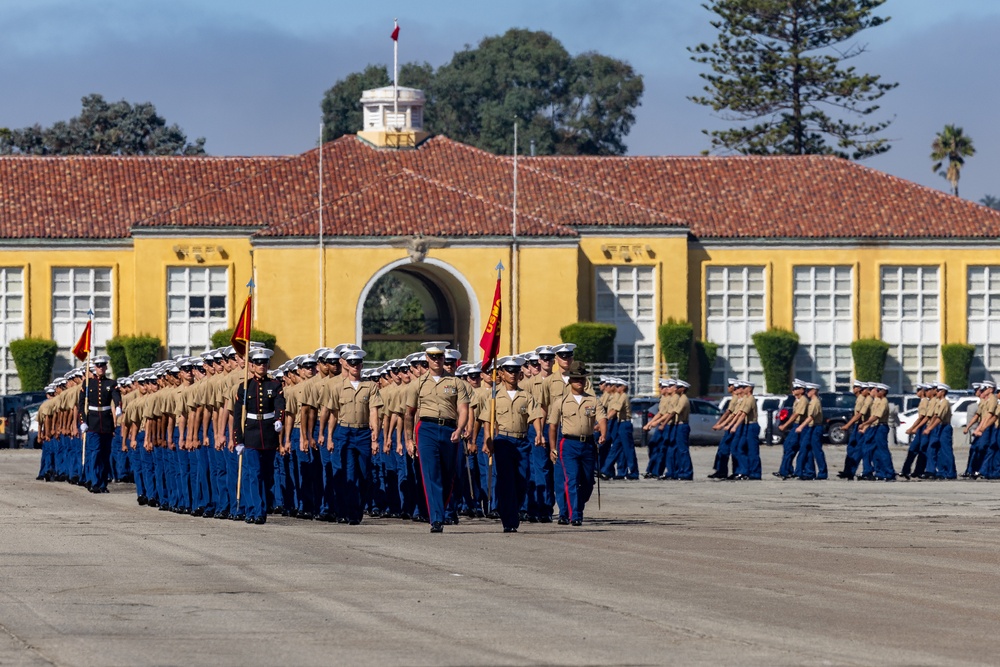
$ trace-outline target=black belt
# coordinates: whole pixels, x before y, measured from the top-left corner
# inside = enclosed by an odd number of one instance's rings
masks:
[[[457,428],[457,421],[453,419],[444,419],[433,417],[420,417],[419,422],[432,423],[439,425],[451,428]]]
[[[589,435],[582,436],[566,434],[562,434],[563,439],[568,439],[583,442],[592,442],[595,436]]]

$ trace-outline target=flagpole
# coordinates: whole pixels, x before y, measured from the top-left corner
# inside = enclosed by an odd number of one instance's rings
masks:
[[[246,430],[247,400],[247,393],[249,374],[249,364],[250,341],[252,329],[253,310],[246,319],[247,323],[247,333],[243,357],[244,361],[243,397],[240,422],[241,426],[241,431],[245,436]],[[239,503],[241,495],[242,465],[243,456],[241,451],[238,455],[238,472],[236,498],[237,502],[237,512],[239,509]],[[255,284],[253,278],[254,270],[253,253],[252,250],[250,254],[251,260],[251,278],[247,285],[248,289],[248,301],[252,304],[253,291]]]
[[[497,386],[497,359],[495,354],[492,360],[492,366],[491,375],[492,379],[490,412],[490,432],[491,440],[495,439],[497,431],[496,408]],[[491,451],[488,457],[488,511],[491,511],[492,505],[493,475],[493,463],[494,459]],[[498,283],[501,279],[501,275],[504,268],[501,261],[496,267]],[[494,345],[495,349],[499,349],[499,345]],[[496,334],[500,336],[500,330]]]
[[[519,306],[519,282],[518,278],[519,272],[517,234],[518,230],[517,221],[518,169],[517,165],[518,149],[518,124],[515,119],[514,128],[513,174],[513,208],[512,231],[511,266],[512,276],[511,283],[512,299],[511,354],[518,354],[519,320],[518,314]]]
[[[87,330],[89,331],[87,357],[84,371],[85,379],[84,402],[84,413],[81,417],[84,423],[88,423],[89,407],[90,362],[92,357],[93,339],[93,329],[92,324],[93,314],[93,310],[89,308]],[[86,453],[85,434],[82,434],[81,441],[81,469],[86,475],[86,463],[85,465]]]
[[[398,38],[393,38],[394,58],[393,87],[394,91],[394,122],[398,124]],[[394,34],[396,34],[395,30],[398,29],[398,19],[394,18]]]
[[[323,212],[323,124],[321,121],[320,126],[319,167],[319,187],[318,191],[319,201],[318,235],[319,249],[319,347],[323,347],[325,339],[325,265],[324,242]]]

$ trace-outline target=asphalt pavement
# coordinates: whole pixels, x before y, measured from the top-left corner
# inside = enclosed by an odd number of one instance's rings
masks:
[[[115,484],[110,494],[93,496],[77,486],[36,481],[38,451],[0,449],[0,665],[524,665],[990,665],[998,663],[1000,615],[1000,486],[992,482],[910,482],[782,481],[770,476],[780,460],[780,447],[763,448],[764,482],[719,482],[706,479],[715,448],[694,448],[695,482],[602,482],[601,510],[593,498],[583,528],[532,523],[507,536],[493,520],[466,520],[434,536],[424,524],[368,518],[358,527],[272,517],[264,527],[182,516],[137,506],[132,486]],[[843,462],[843,449],[827,447],[832,469]],[[892,451],[898,468],[904,450]],[[955,453],[964,467],[966,449]]]

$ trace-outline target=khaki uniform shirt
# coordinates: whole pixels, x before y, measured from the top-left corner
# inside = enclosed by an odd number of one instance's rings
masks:
[[[441,376],[437,382],[427,373],[408,385],[406,404],[407,408],[415,408],[417,418],[428,418],[458,420],[458,405],[469,405],[471,396],[468,383],[452,376]]]
[[[286,404],[285,409],[285,415],[293,415],[293,428],[299,428],[301,420],[300,417],[301,399],[301,383],[293,385],[287,386],[282,389]]]
[[[496,403],[496,417],[499,434],[517,438],[525,438],[529,423],[539,412],[533,399],[530,394],[521,389],[515,390],[513,399],[507,389],[501,389],[497,392]],[[491,418],[487,410],[485,414],[480,413],[479,422],[489,422]]]
[[[331,410],[338,415],[338,424],[348,427],[363,428],[369,426],[370,408],[381,408],[384,404],[376,384],[370,381],[358,380],[355,388],[350,380],[345,380],[336,391],[332,393],[331,404]],[[312,390],[307,387],[306,393]]]
[[[928,410],[929,404],[931,400],[929,397],[922,397],[919,402],[918,407],[918,416],[922,417],[928,415]]]
[[[793,418],[793,424],[801,424],[805,419],[807,415],[807,409],[810,401],[808,397],[803,394],[803,395],[795,399],[793,404],[791,413]],[[859,396],[855,406],[855,412],[858,412],[858,404],[861,397]]]
[[[940,418],[941,424],[950,424],[951,418],[951,405],[947,399],[948,398],[938,398],[934,410],[931,416]]]
[[[548,424],[555,424],[559,426],[563,435],[578,437],[591,437],[598,422],[607,418],[607,413],[595,396],[591,394],[583,394],[579,404],[571,393],[567,392],[561,399],[551,404],[547,420]]]
[[[818,426],[822,425],[824,420],[821,400],[817,397],[808,400],[808,404],[806,414],[807,418],[811,417],[813,421],[812,426]]]
[[[877,425],[888,425],[889,409],[889,404],[887,398],[873,398],[870,408],[870,417],[877,417]]]
[[[678,394],[673,397],[675,398],[673,410],[672,410],[676,415],[673,420],[673,424],[685,424],[689,423],[690,413],[690,402],[686,394]]]

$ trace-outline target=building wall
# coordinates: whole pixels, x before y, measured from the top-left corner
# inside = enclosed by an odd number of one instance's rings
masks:
[[[969,334],[969,267],[1000,265],[996,249],[980,245],[852,244],[728,244],[691,242],[683,235],[658,236],[606,235],[587,232],[576,242],[533,242],[520,246],[518,269],[518,326],[515,343],[512,284],[513,262],[509,245],[465,242],[429,249],[423,262],[411,263],[405,246],[330,243],[325,250],[325,322],[320,340],[318,251],[315,245],[290,246],[264,241],[252,246],[246,233],[216,236],[140,235],[132,240],[107,244],[8,246],[0,250],[0,267],[19,267],[24,275],[24,335],[53,337],[53,271],[69,267],[107,268],[111,273],[113,296],[112,335],[153,334],[167,342],[167,273],[169,268],[223,267],[227,273],[227,323],[231,327],[246,294],[253,247],[257,302],[255,327],[274,333],[279,340],[278,360],[325,345],[358,340],[360,309],[366,290],[385,272],[404,266],[425,272],[452,294],[459,325],[459,343],[466,358],[479,357],[478,340],[494,294],[497,262],[503,261],[504,336],[501,348],[505,354],[559,341],[559,330],[569,323],[597,318],[597,275],[602,271],[640,267],[653,270],[655,278],[655,311],[652,339],[659,359],[654,327],[670,317],[691,321],[699,338],[704,337],[707,323],[706,274],[712,267],[763,267],[766,299],[765,327],[795,328],[794,281],[796,267],[848,266],[852,272],[851,338],[883,337],[881,272],[884,267],[937,266],[939,322],[937,332],[940,344],[967,341]]]

